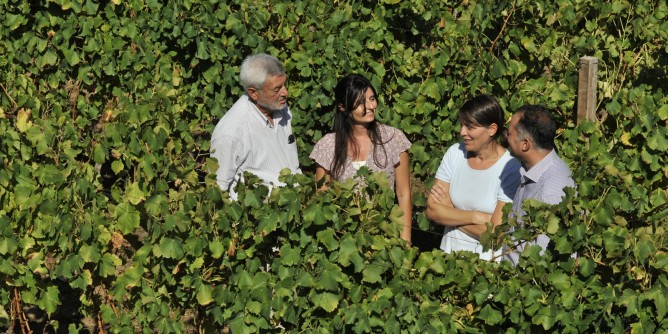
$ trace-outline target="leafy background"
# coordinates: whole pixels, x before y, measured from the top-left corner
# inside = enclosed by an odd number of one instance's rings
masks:
[[[0,156],[4,168],[0,169],[0,326],[7,330],[156,332],[378,332],[667,332],[668,258],[665,225],[668,215],[667,121],[668,117],[668,7],[664,1],[585,0],[529,1],[231,1],[83,0],[19,1],[0,1]],[[382,122],[402,129],[413,143],[410,152],[414,191],[416,236],[427,239],[439,232],[424,216],[425,195],[445,148],[457,141],[456,108],[475,93],[493,93],[509,113],[524,103],[539,103],[555,109],[559,123],[558,149],[572,170],[579,189],[556,208],[528,203],[530,225],[520,236],[548,233],[554,243],[543,257],[529,247],[518,267],[484,262],[469,254],[448,255],[428,247],[406,248],[396,237],[399,212],[380,178],[371,174],[367,194],[354,194],[350,182],[316,195],[309,154],[314,143],[332,128],[332,90],[338,78],[353,71],[368,76],[380,92]],[[249,181],[238,202],[229,202],[209,173],[217,163],[208,158],[210,132],[242,91],[237,79],[242,58],[258,51],[278,56],[286,66],[303,175],[286,176],[287,187],[275,190],[266,202],[267,190]],[[577,125],[575,120],[578,62],[583,55],[599,58],[597,119]],[[499,233],[486,235],[490,242],[507,242]]]

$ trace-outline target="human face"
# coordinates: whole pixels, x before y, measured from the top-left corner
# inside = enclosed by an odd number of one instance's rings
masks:
[[[468,152],[478,152],[484,147],[494,140],[493,137],[496,127],[494,126],[472,126],[470,127],[462,124],[460,128],[460,135],[463,140],[465,147]]]
[[[288,91],[285,85],[287,78],[285,74],[280,76],[272,76],[267,79],[261,89],[249,88],[248,90],[249,96],[253,99],[260,110],[266,114],[272,114],[276,111],[281,110],[285,107],[287,103]]]
[[[372,89],[370,87],[365,90],[364,96],[364,101],[357,106],[351,113],[351,117],[353,118],[353,123],[359,124],[370,123],[374,121],[375,117],[375,113],[378,103],[375,95]]]
[[[519,114],[515,113],[512,117],[508,130],[508,142],[510,150],[510,153],[521,161],[522,159],[522,154],[524,151],[524,140],[520,140],[518,136],[517,125],[520,118]]]

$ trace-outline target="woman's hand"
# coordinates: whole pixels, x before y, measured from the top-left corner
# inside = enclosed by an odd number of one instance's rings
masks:
[[[436,182],[433,186],[430,191],[430,195],[435,202],[437,203],[451,205],[449,198],[449,190],[444,187],[442,183],[441,183]]]
[[[481,212],[477,211],[473,212],[473,224],[480,225],[484,225],[487,223],[492,221],[492,214],[489,214]]]

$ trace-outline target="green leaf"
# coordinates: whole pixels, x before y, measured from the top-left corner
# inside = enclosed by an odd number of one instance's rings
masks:
[[[179,259],[183,258],[184,252],[182,246],[182,242],[179,240],[167,237],[163,237],[159,243],[159,247],[160,253],[163,257],[175,259]]]
[[[27,22],[27,20],[25,16],[21,15],[20,14],[16,15],[12,13],[5,13],[3,25],[10,28],[8,30],[12,31],[16,29],[20,26]]]
[[[115,215],[118,222],[118,228],[120,232],[124,234],[128,234],[134,231],[139,226],[140,222],[140,215],[138,211],[129,203],[121,203],[115,207]]]
[[[481,319],[488,325],[495,325],[501,323],[503,319],[502,313],[498,310],[493,309],[489,304],[486,304],[480,311],[477,316],[477,317]]]
[[[334,230],[330,228],[327,229],[322,231],[317,232],[317,238],[320,242],[326,246],[327,250],[331,252],[332,251],[338,248],[339,244],[337,240],[335,239]]]
[[[111,276],[115,275],[116,266],[122,265],[122,262],[118,256],[109,253],[105,253],[102,257],[102,261],[99,264],[99,272],[100,276],[105,277]]]
[[[233,221],[240,221],[244,212],[243,208],[236,202],[231,202],[226,208],[226,213],[228,213]]]
[[[570,277],[567,275],[559,271],[551,273],[550,273],[547,278],[550,283],[558,289],[561,290],[565,290],[570,288],[571,286]]]
[[[560,220],[555,216],[550,216],[548,219],[547,227],[546,232],[547,230],[547,233],[552,235],[558,232],[559,230]]]
[[[213,302],[214,300],[212,296],[213,294],[213,288],[212,286],[208,284],[202,283],[198,289],[196,297],[199,305],[205,306]]]
[[[86,290],[92,283],[92,274],[90,270],[84,270],[81,274],[80,276],[73,280],[70,284],[73,288],[77,288],[81,290]]]
[[[212,258],[216,259],[220,258],[225,250],[225,247],[221,241],[215,240],[210,242],[209,243],[209,249],[211,253]]]
[[[371,67],[379,78],[383,78],[385,75],[386,71],[384,65],[380,63],[374,61],[368,60],[368,62]]]
[[[264,235],[268,234],[275,231],[278,227],[278,224],[280,224],[280,221],[279,216],[273,213],[270,213],[261,218],[261,219],[258,226],[258,230]]]
[[[18,247],[18,243],[14,237],[2,237],[4,238],[0,238],[0,254],[3,255],[11,254],[15,253]]]
[[[106,159],[106,152],[103,146],[98,143],[97,142],[94,146],[93,153],[93,160],[98,164],[103,164]]]
[[[293,248],[288,245],[284,245],[280,250],[280,255],[281,263],[286,266],[292,266],[301,263],[302,259],[302,255],[299,248]]]
[[[668,138],[666,138],[666,131],[660,128],[656,128],[651,134],[647,140],[647,146],[654,150],[664,151],[668,150]]]
[[[583,276],[587,277],[594,273],[596,266],[595,262],[591,259],[587,258],[580,257],[582,258],[579,258],[580,266],[580,272]]]
[[[433,99],[437,102],[441,100],[441,91],[437,84],[435,82],[431,82],[427,81],[422,87],[423,93],[427,96]]]
[[[537,325],[543,325],[544,330],[548,330],[553,327],[557,320],[557,310],[555,306],[551,305],[546,306],[542,307],[537,311],[535,316],[532,318],[532,322]]]
[[[204,264],[204,259],[203,257],[199,257],[197,258],[191,262],[188,267],[190,271],[196,271],[197,269],[201,269]]]
[[[668,104],[664,104],[657,110],[657,114],[661,120],[665,120],[668,119]]]
[[[256,301],[249,301],[245,306],[246,310],[253,314],[260,315],[262,311],[262,305],[260,302]]]
[[[126,189],[126,196],[129,202],[134,205],[137,205],[146,199],[144,193],[139,187],[139,186],[138,182],[132,182]]]
[[[21,109],[18,113],[16,120],[16,126],[19,131],[23,133],[27,131],[31,128],[33,124],[30,120],[31,113],[29,110]]]
[[[381,282],[382,280],[381,275],[386,269],[386,268],[380,265],[376,265],[370,264],[362,271],[363,277],[362,281],[364,282],[373,283]]]
[[[315,306],[321,307],[323,309],[328,312],[332,312],[338,307],[340,299],[338,295],[328,292],[324,292],[326,293],[315,294],[311,299]]]
[[[66,61],[67,61],[70,66],[74,66],[80,63],[80,61],[79,54],[73,49],[64,49],[60,50],[62,51]]]
[[[575,289],[569,289],[565,290],[561,290],[561,297],[562,305],[565,307],[569,308],[573,307],[576,303],[577,295],[577,290]]]
[[[57,54],[51,51],[47,51],[40,59],[39,57],[38,65],[41,69],[42,68],[47,65],[52,66],[53,66],[57,63],[58,59]]]
[[[660,270],[664,270],[668,269],[668,253],[662,252],[658,252],[655,257],[655,261],[656,262],[652,263],[652,268],[653,267]]]
[[[652,240],[648,238],[644,237],[638,240],[634,248],[635,252],[638,257],[638,259],[642,264],[647,260],[649,256],[655,254],[656,248]]]
[[[492,78],[496,79],[501,77],[505,75],[507,70],[506,66],[502,60],[498,60],[496,61],[495,61],[490,70],[490,74]]]
[[[33,126],[26,129],[24,129],[27,137],[36,149],[39,154],[45,154],[52,151],[50,139],[45,132],[45,127],[39,127]]]
[[[609,208],[605,207],[600,207],[594,211],[593,216],[594,220],[598,223],[604,226],[608,226],[614,222],[613,218],[614,214],[611,212]]]
[[[344,266],[349,266],[352,262],[355,266],[355,272],[361,271],[364,267],[364,261],[360,254],[355,240],[350,235],[346,235],[341,241],[339,247],[339,252],[337,262]]]
[[[114,160],[111,164],[112,171],[116,174],[120,173],[124,168],[124,164],[119,160]]]
[[[126,290],[129,290],[130,288],[140,286],[141,284],[142,277],[144,273],[144,269],[141,265],[134,264],[126,269],[121,275],[116,282],[116,284],[122,287]]]
[[[84,261],[89,262],[97,263],[98,262],[100,258],[100,253],[98,248],[97,250],[97,247],[90,246],[90,245],[86,244],[82,245],[79,251],[79,255],[81,256]]]
[[[47,312],[48,315],[52,315],[56,311],[58,306],[60,305],[59,292],[58,288],[54,286],[49,286],[46,290],[41,293],[41,297],[38,301],[38,306],[42,309]]]
[[[144,203],[144,208],[146,209],[147,213],[153,216],[159,216],[167,211],[168,206],[166,196],[159,194],[151,197]]]
[[[339,291],[340,289],[339,283],[342,279],[343,274],[338,266],[330,264],[325,264],[322,272],[319,276],[315,282],[315,287],[320,290],[334,291]]]

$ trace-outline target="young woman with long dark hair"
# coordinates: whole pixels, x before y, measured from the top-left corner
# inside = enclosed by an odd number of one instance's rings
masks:
[[[411,243],[412,207],[408,150],[411,144],[401,130],[380,123],[375,119],[378,103],[376,90],[368,79],[360,75],[350,74],[339,81],[335,89],[335,114],[334,132],[326,135],[316,144],[310,156],[317,163],[316,172],[316,179],[343,181],[353,177],[361,166],[366,166],[372,171],[381,171],[387,174],[390,186],[394,189],[398,200],[398,204],[404,213],[401,237]]]

